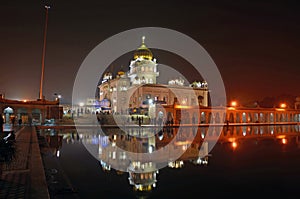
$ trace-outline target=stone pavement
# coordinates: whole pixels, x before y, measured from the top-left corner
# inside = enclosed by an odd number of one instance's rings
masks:
[[[16,131],[16,156],[10,165],[2,165],[2,169],[3,173],[0,177],[0,199],[5,198],[22,198],[45,199],[50,198],[49,196],[48,189],[45,176],[43,164],[40,152],[39,145],[36,132],[35,127],[28,126],[24,126]]]

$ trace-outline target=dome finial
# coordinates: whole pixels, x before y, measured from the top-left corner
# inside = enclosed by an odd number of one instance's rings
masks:
[[[134,59],[141,58],[149,60],[152,60],[153,56],[151,50],[147,48],[146,44],[145,43],[145,36],[142,36],[142,43],[139,48],[135,51],[134,55]]]

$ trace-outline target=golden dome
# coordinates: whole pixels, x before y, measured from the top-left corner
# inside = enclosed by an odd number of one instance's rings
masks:
[[[118,71],[117,74],[118,76],[122,76],[125,75],[125,72],[122,70]]]
[[[150,49],[148,49],[144,42],[145,40],[145,36],[143,36],[142,39],[142,43],[140,47],[135,51],[134,55],[134,59],[141,58],[149,60],[152,60],[153,56],[153,55]]]

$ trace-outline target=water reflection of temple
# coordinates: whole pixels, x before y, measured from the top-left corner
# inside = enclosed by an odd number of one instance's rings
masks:
[[[160,168],[158,160],[168,160],[167,167],[180,169],[187,163],[192,163],[196,165],[207,165],[209,158],[209,145],[215,141],[222,143],[229,143],[233,149],[238,148],[241,140],[253,138],[257,140],[270,138],[282,144],[289,143],[289,139],[298,139],[298,134],[300,130],[299,125],[276,125],[272,126],[242,126],[220,127],[216,126],[210,127],[202,127],[198,128],[186,127],[180,130],[176,128],[163,129],[153,136],[135,137],[140,134],[140,128],[127,129],[130,135],[120,130],[107,129],[107,135],[102,135],[98,134],[91,139],[92,134],[84,138],[86,143],[97,144],[98,148],[98,157],[104,170],[110,170],[111,168],[125,170],[129,173],[129,183],[133,186],[134,190],[141,191],[151,191],[157,184],[157,175]],[[163,148],[169,144],[171,140],[175,140],[173,150],[183,151],[183,154],[177,159],[171,159],[165,156],[160,159],[158,159],[154,162],[148,161],[142,162],[134,161],[130,161],[130,152],[150,152]],[[152,133],[153,129],[143,128],[144,134],[148,131]],[[150,150],[150,146],[155,146]]]
[[[216,141],[224,147],[228,147],[232,150],[238,150],[242,147],[246,140],[253,142],[257,146],[265,144],[266,140],[274,142],[279,146],[288,146],[293,143],[300,147],[299,139],[300,125],[259,125],[255,126],[230,126],[221,127],[217,126],[194,128],[196,127],[184,127],[183,129],[175,128],[164,128],[153,136],[136,137],[142,129],[134,128],[129,130],[130,134],[118,129],[107,129],[106,136],[96,131],[77,135],[85,145],[90,145],[96,152],[102,167],[104,171],[119,170],[124,172],[128,172],[128,179],[134,190],[139,191],[149,191],[159,184],[157,177],[159,169],[162,168],[159,161],[153,161],[149,160],[141,161],[135,161],[131,156],[131,152],[138,152],[134,155],[140,155],[140,152],[146,152],[150,153],[165,147],[172,140],[174,140],[174,150],[184,152],[178,159],[170,159],[166,156],[161,157],[161,161],[168,160],[166,165],[170,168],[177,169],[184,168],[186,164],[207,165],[210,158],[214,159],[214,153],[211,158],[209,152],[213,142]],[[149,128],[143,127],[144,134],[147,135],[147,131],[153,133],[153,128]],[[71,140],[74,136],[63,136]],[[192,140],[189,140],[193,134],[194,136]]]
[[[147,162],[143,163],[139,162],[133,162],[129,165],[128,169],[129,177],[129,183],[134,186],[134,190],[143,191],[148,191],[152,190],[152,188],[156,186],[156,174],[158,173],[158,169],[156,168],[156,164],[153,162]]]
[[[182,131],[178,131],[172,128],[167,131],[166,129],[159,131],[161,133],[155,133],[155,130],[151,128],[143,129],[143,137],[135,137],[135,135],[141,135],[141,129],[136,128],[128,130],[129,134],[119,130],[119,133],[115,134],[111,134],[107,131],[108,135],[90,135],[84,138],[85,144],[98,145],[98,157],[104,171],[109,171],[113,168],[119,170],[128,172],[129,176],[129,182],[136,191],[150,191],[156,186],[158,170],[162,167],[163,163],[171,168],[181,168],[184,164],[187,161],[197,165],[203,165],[208,164],[208,143],[202,141],[198,143],[193,143],[193,131],[190,132],[186,129]],[[138,156],[142,153],[151,153],[156,150],[162,149],[174,138],[174,144],[170,147],[164,149],[169,151],[167,156],[158,157],[156,160],[150,159],[135,160],[133,157],[134,155]],[[171,153],[177,153],[181,155],[175,160]]]

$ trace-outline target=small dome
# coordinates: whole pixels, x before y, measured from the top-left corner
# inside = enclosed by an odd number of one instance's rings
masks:
[[[103,80],[107,80],[112,79],[112,73],[110,72],[106,72],[103,76]]]
[[[135,51],[134,55],[134,59],[141,58],[149,60],[152,60],[153,56],[153,55],[150,49],[148,49],[144,42],[145,40],[145,36],[143,36],[142,39],[142,43],[140,47]]]
[[[120,77],[125,75],[125,72],[122,70],[121,70],[117,72],[117,76],[119,76]]]

